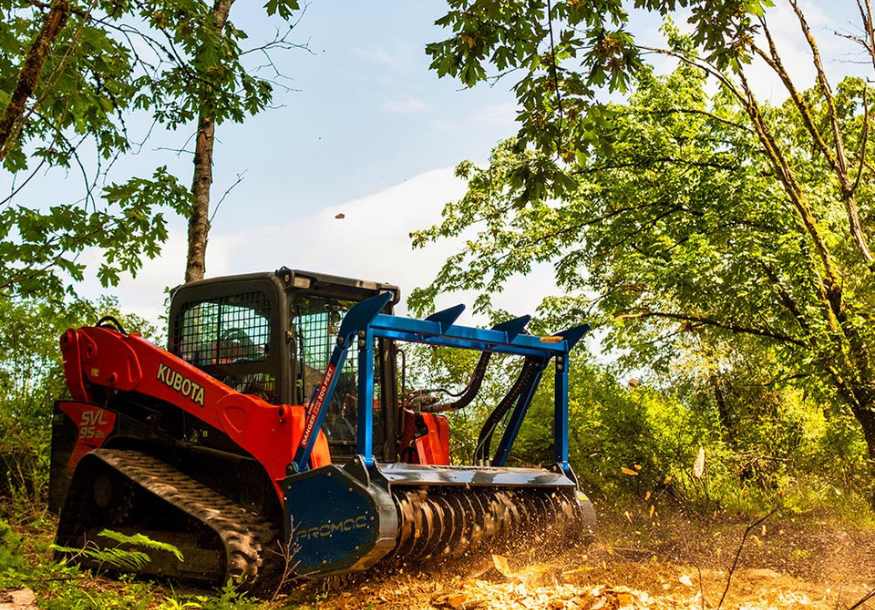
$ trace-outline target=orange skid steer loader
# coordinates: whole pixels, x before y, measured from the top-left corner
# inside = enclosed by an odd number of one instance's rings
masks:
[[[592,505],[580,491],[568,460],[568,354],[588,328],[582,325],[544,338],[526,333],[527,317],[514,319],[487,330],[454,324],[464,307],[453,307],[421,320],[393,315],[399,292],[395,286],[282,268],[276,272],[214,278],[180,286],[173,292],[167,350],[126,331],[110,317],[92,326],[67,331],[60,340],[71,399],[57,402],[53,424],[50,505],[60,513],[57,544],[81,548],[105,529],[143,534],[181,549],[184,562],[156,551],[145,573],[219,583],[233,577],[257,583],[273,583],[282,572],[281,546],[297,548],[294,559],[300,576],[336,574],[364,570],[380,562],[401,564],[454,557],[523,537],[539,541],[551,531],[579,539],[590,539],[596,521]],[[398,387],[398,344],[405,342],[477,350],[482,354],[463,394],[448,402]],[[518,377],[484,422],[470,466],[450,464],[449,419],[443,413],[465,408],[477,394],[492,354],[512,354],[523,359]],[[551,363],[555,372],[554,463],[546,468],[507,467],[509,455],[539,382]]]

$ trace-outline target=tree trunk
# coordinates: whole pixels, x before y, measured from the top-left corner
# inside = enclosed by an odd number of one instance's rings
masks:
[[[215,119],[207,99],[202,99],[195,146],[193,178],[191,190],[192,196],[192,208],[188,225],[188,244],[185,277],[186,283],[203,279],[205,272],[205,259],[209,229],[210,191],[213,179],[212,172],[215,131]],[[220,35],[227,21],[230,9],[235,0],[216,0],[211,13],[217,33]]]
[[[709,382],[714,393],[715,402],[717,406],[719,420],[726,434],[726,438],[729,445],[733,447],[736,445],[736,439],[735,428],[732,414],[719,380],[717,376],[713,374],[709,376]]]
[[[875,468],[875,403],[860,407],[858,407],[853,410],[855,416],[861,426],[867,446],[869,458],[872,463],[873,468]]]
[[[867,446],[869,461],[869,470],[874,481],[875,479],[875,402],[860,408],[854,409],[854,415],[862,427],[863,433]],[[875,486],[870,491],[869,503],[875,510]]]
[[[70,8],[68,0],[54,0],[44,20],[42,27],[34,39],[22,64],[15,88],[0,120],[0,162],[4,159],[20,131],[25,114],[27,101],[32,95],[39,81],[44,65],[55,40],[65,25],[69,16]]]
[[[188,246],[185,279],[186,283],[203,279],[205,272],[205,258],[209,228],[210,191],[212,181],[212,166],[215,125],[212,117],[201,115],[199,119],[194,158],[194,168],[192,186],[192,208],[188,224]]]

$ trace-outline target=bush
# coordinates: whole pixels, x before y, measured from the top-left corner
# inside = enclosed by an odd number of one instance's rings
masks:
[[[22,544],[21,540],[12,530],[6,521],[0,519],[0,573],[20,569],[23,565],[20,550]]]

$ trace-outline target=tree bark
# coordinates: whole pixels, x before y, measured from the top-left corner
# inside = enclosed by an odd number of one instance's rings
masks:
[[[0,120],[0,162],[4,159],[22,127],[21,123],[25,115],[27,102],[36,88],[53,43],[66,24],[70,11],[69,0],[54,0],[51,5],[40,30],[34,39],[22,64],[16,86]]]
[[[869,471],[874,480],[875,478],[875,401],[870,401],[870,403],[853,408],[853,412],[862,429],[867,448],[869,461]],[[870,504],[875,510],[875,488],[872,487],[869,499]]]
[[[192,194],[192,208],[188,224],[188,246],[185,276],[186,283],[203,279],[205,272],[205,258],[209,228],[210,190],[213,179],[212,174],[212,166],[215,126],[213,118],[202,113],[199,119],[195,150],[193,178],[191,190]]]
[[[712,388],[718,411],[718,416],[721,424],[726,434],[726,440],[731,447],[737,446],[736,439],[736,433],[733,414],[728,404],[719,379],[716,375],[712,374],[709,377],[709,382]]]
[[[191,190],[192,196],[192,208],[188,224],[188,244],[185,277],[186,283],[203,279],[206,271],[205,260],[210,223],[209,219],[210,207],[210,191],[213,179],[212,172],[215,131],[215,118],[207,99],[203,98],[201,102],[195,146],[193,178]],[[213,7],[212,16],[217,33],[221,33],[227,21],[234,0],[216,0]]]
[[[875,468],[875,405],[871,405],[866,409],[861,409],[857,411],[856,415],[862,427],[867,446],[870,461],[872,462],[873,468]]]
[[[842,195],[847,213],[850,233],[861,255],[870,264],[875,260],[868,246],[867,239],[860,220],[858,206],[854,197],[854,186],[848,172],[848,164],[844,142],[844,138],[838,117],[834,97],[826,73],[818,46],[804,13],[796,0],[791,0],[791,5],[797,16],[803,33],[809,45],[817,77],[817,82],[827,105],[827,113],[833,134],[835,151],[835,170],[841,186]]]

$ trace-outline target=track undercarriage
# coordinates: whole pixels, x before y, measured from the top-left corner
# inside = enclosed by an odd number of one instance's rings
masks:
[[[154,540],[170,543],[180,549],[185,559],[180,563],[170,552],[153,552],[142,574],[180,578],[208,583],[221,583],[229,578],[250,580],[254,583],[270,578],[279,568],[275,565],[281,557],[278,534],[274,526],[262,517],[189,477],[157,458],[132,450],[97,449],[83,459],[72,482],[61,517],[57,541],[63,547],[84,548],[90,541],[99,541],[98,533],[106,528],[129,534],[141,533]],[[78,519],[64,517],[74,514]]]

